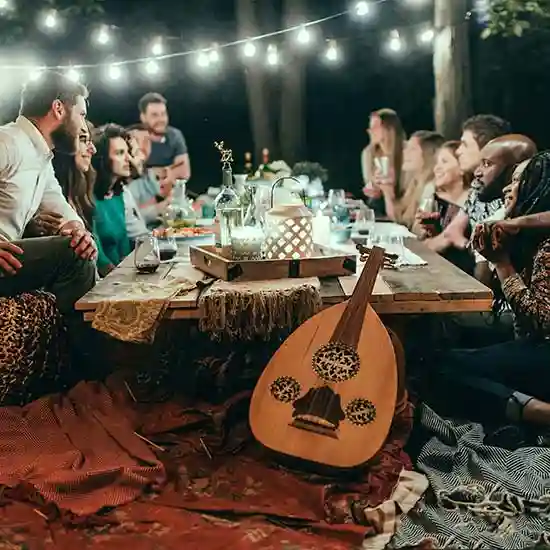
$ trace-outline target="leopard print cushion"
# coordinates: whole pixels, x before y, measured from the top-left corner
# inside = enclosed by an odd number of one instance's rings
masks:
[[[0,405],[21,405],[46,394],[60,389],[62,375],[68,370],[68,358],[63,327],[54,296],[45,292],[37,291],[6,298],[0,298]]]

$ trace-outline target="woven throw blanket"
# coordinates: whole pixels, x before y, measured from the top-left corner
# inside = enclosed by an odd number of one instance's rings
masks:
[[[433,436],[425,445],[420,453],[417,466],[428,478],[431,488],[412,513],[404,518],[392,543],[393,548],[413,547],[422,543],[422,548],[503,549],[507,550],[550,546],[550,448],[528,447],[512,451],[485,445],[483,426],[473,423],[465,424],[441,418],[430,408],[423,405],[420,422]]]
[[[92,325],[94,329],[104,332],[117,339],[126,342],[152,344],[161,320],[172,299],[197,287],[197,283],[182,278],[168,277],[156,283],[141,282],[121,283],[118,288],[116,297],[102,302],[96,310]]]
[[[234,340],[252,340],[257,338],[267,339],[279,330],[293,330],[320,310],[322,303],[320,295],[320,281],[315,279],[286,279],[267,281],[232,283],[219,280],[202,293],[200,300],[201,317],[199,327],[201,331],[210,333],[213,339],[228,338]]]

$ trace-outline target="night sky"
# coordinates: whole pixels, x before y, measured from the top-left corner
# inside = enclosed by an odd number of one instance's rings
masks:
[[[321,41],[307,53],[307,160],[320,161],[330,172],[330,187],[345,187],[359,193],[361,185],[359,155],[367,140],[365,132],[370,111],[383,107],[391,107],[398,111],[408,132],[432,128],[433,80],[431,50],[414,44],[415,37],[424,22],[430,22],[433,7],[429,1],[424,8],[407,6],[406,0],[387,0],[370,20],[361,23],[345,17],[320,25],[317,31],[325,38],[335,38],[342,47],[344,62],[332,68],[318,58],[324,46]],[[89,118],[96,124],[114,121],[125,125],[137,121],[137,101],[146,91],[158,91],[167,97],[172,124],[180,128],[187,138],[193,169],[192,189],[199,190],[218,183],[219,160],[212,141],[223,140],[233,149],[238,162],[252,148],[244,81],[244,66],[236,49],[224,50],[224,62],[217,74],[202,74],[194,67],[191,57],[169,60],[163,80],[149,80],[141,75],[139,67],[130,67],[126,83],[107,83],[99,70],[87,70],[84,79],[91,91]],[[238,38],[232,0],[202,0],[177,2],[164,0],[103,0],[105,15],[69,20],[64,33],[53,37],[35,33],[29,38],[42,63],[97,62],[110,60],[109,55],[92,44],[89,36],[95,21],[119,26],[115,51],[117,60],[147,56],[147,46],[157,34],[167,36],[168,51],[186,50],[234,40]],[[472,38],[472,67],[475,112],[491,112],[507,117],[518,131],[528,133],[543,147],[550,146],[550,103],[548,99],[550,52],[550,34],[545,30],[535,30],[523,39],[479,40],[479,26],[473,20],[468,23]],[[311,20],[344,10],[350,5],[344,0],[310,1],[305,20]],[[258,0],[264,12],[262,32],[280,29],[280,1]],[[405,55],[391,56],[383,50],[389,31],[397,27],[409,44]],[[5,90],[0,103],[4,120],[13,116],[16,92]],[[277,72],[271,70],[273,85],[277,85]]]

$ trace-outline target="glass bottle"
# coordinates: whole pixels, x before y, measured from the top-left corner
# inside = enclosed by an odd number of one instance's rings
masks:
[[[173,187],[172,196],[172,200],[165,213],[165,221],[167,226],[173,228],[187,227],[196,225],[196,215],[189,201],[186,196],[186,180],[176,180]]]
[[[216,218],[219,224],[219,231],[216,232],[216,247],[221,248],[231,246],[231,233],[234,228],[242,225],[242,203],[235,189],[234,190],[232,171],[229,169],[224,169],[222,173],[222,189],[215,199],[214,203],[216,214]]]

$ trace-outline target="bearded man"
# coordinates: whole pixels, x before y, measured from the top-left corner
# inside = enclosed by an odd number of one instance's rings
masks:
[[[0,127],[0,296],[9,296],[32,290],[43,289],[55,294],[60,313],[71,316],[75,302],[95,285],[95,259],[97,252],[94,240],[77,214],[65,199],[52,167],[53,148],[70,154],[75,152],[78,133],[85,124],[87,91],[85,87],[70,80],[61,74],[49,71],[42,74],[39,80],[27,83],[22,92],[19,115],[15,122]],[[57,215],[59,222],[56,236],[31,239],[22,239],[26,227],[39,209]]]
[[[513,171],[518,164],[534,156],[537,151],[535,143],[527,136],[516,134],[509,134],[492,140],[484,146],[480,153],[480,162],[474,173],[474,181],[469,196],[462,210],[441,234],[425,242],[433,251],[442,252],[450,247],[465,249],[472,231],[477,224],[493,219],[503,219],[504,215],[503,188],[510,182]]]

